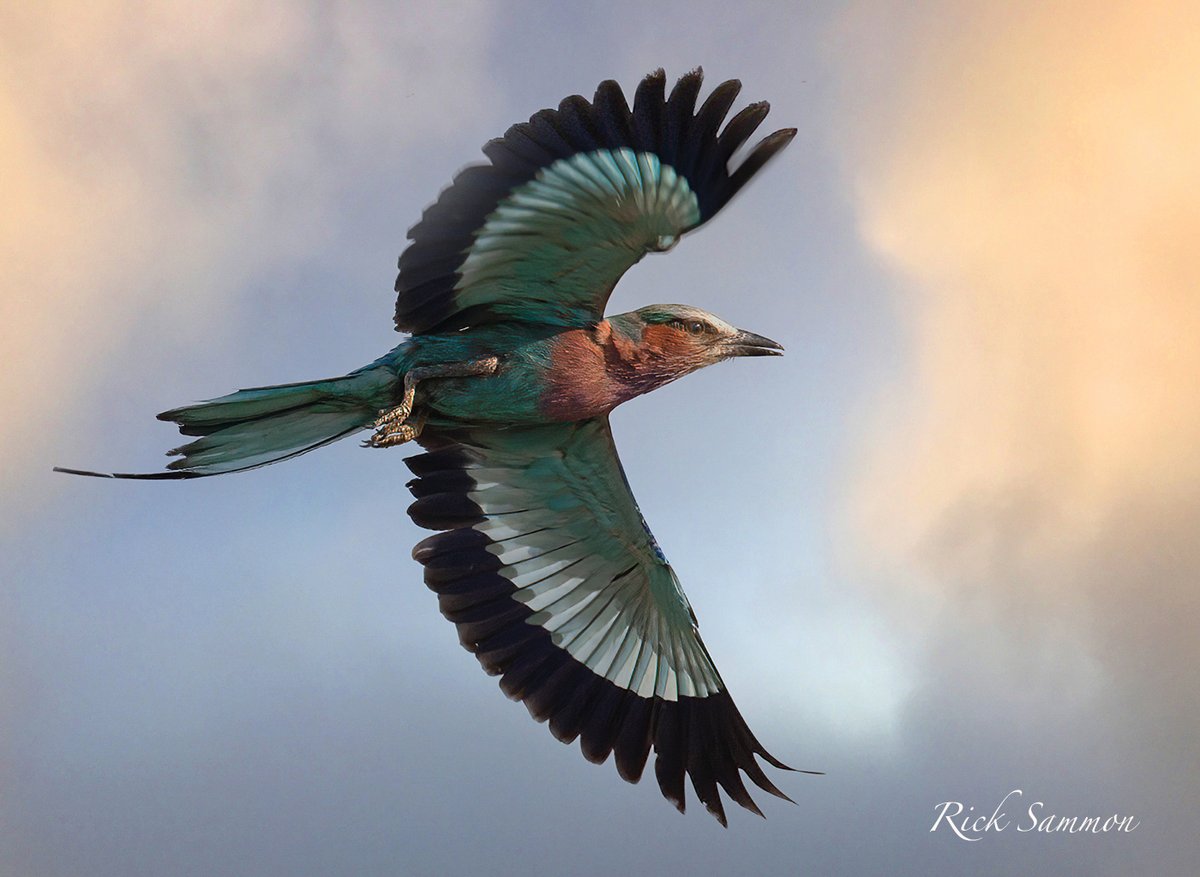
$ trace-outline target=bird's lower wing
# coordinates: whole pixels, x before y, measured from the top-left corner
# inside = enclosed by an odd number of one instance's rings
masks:
[[[651,748],[656,753],[655,773],[663,795],[683,811],[685,774],[690,777],[699,800],[724,824],[725,816],[718,785],[736,802],[761,815],[742,782],[739,770],[769,793],[786,798],[765,775],[754,755],[787,770],[756,741],[726,690],[698,634],[694,617],[675,575],[647,529],[625,479],[606,418],[524,429],[474,430],[421,436],[428,452],[406,461],[416,477],[408,486],[417,498],[408,511],[418,525],[441,532],[417,544],[413,556],[425,566],[425,582],[438,594],[441,612],[457,625],[461,640],[510,697],[524,701],[536,721],[547,721],[555,737],[567,743],[579,738],[584,756],[597,764],[613,753],[620,776],[633,783],[640,779]]]

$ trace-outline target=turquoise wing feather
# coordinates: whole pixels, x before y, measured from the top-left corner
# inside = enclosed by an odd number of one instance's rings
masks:
[[[620,776],[636,783],[653,747],[656,777],[664,795],[683,811],[685,774],[690,777],[698,798],[722,823],[726,822],[718,785],[736,802],[758,813],[738,771],[770,793],[786,798],[766,777],[755,756],[784,769],[754,738],[730,697],[698,633],[694,616],[674,573],[647,528],[625,480],[606,418],[540,427],[472,431],[421,437],[429,452],[406,461],[417,478],[408,485],[417,499],[408,512],[420,526],[445,531],[424,540],[413,551],[445,615],[456,623],[461,640],[510,697],[524,701],[532,714],[565,743],[579,738],[584,756],[599,763],[613,753]]]
[[[762,166],[792,139],[795,129],[777,131],[754,146],[733,171],[729,161],[764,119],[770,107],[764,102],[749,105],[720,129],[741,85],[736,80],[720,84],[696,112],[695,108],[703,74],[697,69],[681,78],[667,99],[662,70],[642,80],[631,111],[619,86],[610,80],[600,85],[591,104],[579,95],[565,99],[556,110],[543,110],[483,148],[491,163],[465,168],[409,232],[412,242],[400,258],[395,322],[398,330],[421,334],[451,331],[474,325],[512,320],[575,327],[600,319],[611,290],[625,271],[649,252],[669,250],[681,235],[711,219]]]

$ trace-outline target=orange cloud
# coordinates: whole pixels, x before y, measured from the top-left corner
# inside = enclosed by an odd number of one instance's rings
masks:
[[[163,347],[198,341],[219,313],[229,314],[241,280],[315,247],[332,204],[333,183],[376,157],[381,143],[397,151],[421,137],[453,129],[458,115],[477,111],[488,95],[480,67],[468,60],[481,57],[490,19],[484,2],[446,12],[394,10],[381,18],[357,7],[337,8],[318,18],[301,7],[218,2],[199,7],[163,2],[77,4],[63,1],[13,6],[0,14],[0,152],[6,209],[0,212],[0,350],[0,403],[7,425],[0,433],[0,468],[8,496],[16,495],[37,450],[54,434],[66,445],[87,413],[76,407],[114,369],[134,320],[148,320]],[[452,39],[462,52],[456,57],[436,56],[431,47]],[[394,98],[405,83],[418,83],[400,104]]]
[[[912,547],[946,522],[966,496],[992,497],[1018,485],[1037,494],[1053,531],[1041,534],[1046,551],[1089,537],[1117,500],[1132,490],[1195,488],[1200,471],[1200,264],[1195,243],[1200,230],[1200,103],[1195,99],[1200,51],[1200,13],[1194,4],[1029,4],[950,34],[934,20],[894,93],[893,110],[858,128],[871,135],[858,181],[863,234],[908,284],[916,367],[910,383],[892,388],[891,404],[870,469],[887,478],[865,489],[863,500],[886,520],[896,548]]]
[[[911,348],[911,370],[883,392],[861,453],[849,514],[853,563],[882,585],[877,594],[908,638],[914,682],[900,725],[934,750],[963,756],[964,741],[992,741],[1003,752],[1013,723],[1058,730],[1041,742],[1053,764],[1104,765],[1107,780],[1167,833],[1195,808],[1195,789],[1178,765],[1194,762],[1200,703],[1189,675],[1199,662],[1200,572],[1200,256],[1200,100],[1200,8],[1193,4],[949,4],[922,6],[923,17],[858,15],[842,34],[874,40],[876,69],[858,73],[878,89],[846,129],[856,172],[862,234],[896,275]],[[898,55],[892,40],[907,27],[912,32]]]

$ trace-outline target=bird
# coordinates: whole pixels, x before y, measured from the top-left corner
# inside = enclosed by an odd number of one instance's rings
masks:
[[[461,643],[533,717],[595,764],[613,758],[619,776],[636,784],[654,752],[654,776],[664,797],[683,813],[686,776],[706,810],[727,826],[722,795],[762,817],[742,778],[789,802],[758,762],[792,771],[759,743],[734,703],[698,631],[697,619],[677,577],[642,516],[619,460],[607,416],[617,406],[706,366],[732,358],[782,355],[782,345],[687,304],[655,304],[606,318],[604,310],[618,279],[645,255],[673,250],[680,238],[710,221],[797,133],[790,127],[745,146],[770,111],[767,101],[751,103],[728,118],[742,85],[736,79],[717,84],[697,109],[704,76],[699,67],[678,79],[668,94],[661,68],[640,80],[631,106],[614,80],[600,83],[591,101],[574,94],[483,146],[486,161],[463,168],[412,228],[397,267],[395,328],[409,337],[375,362],[337,378],[243,390],[158,414],[192,440],[167,453],[176,457],[161,473],[108,473],[58,468],[67,473],[121,478],[182,479],[243,471],[298,456],[369,428],[368,448],[389,448],[415,442],[423,451],[408,459],[411,520],[433,532],[411,552]]]

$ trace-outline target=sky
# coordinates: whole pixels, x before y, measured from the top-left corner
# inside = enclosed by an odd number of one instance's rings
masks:
[[[1200,597],[1200,264],[1193,245],[1200,227],[1200,12],[1194,3],[602,3],[248,4],[12,3],[0,9],[0,352],[0,809],[0,875],[412,875],[458,873],[1065,874],[1193,874],[1200,756]],[[507,125],[611,77],[627,88],[661,65],[672,79],[699,64],[711,83],[740,77],[745,101],[770,99],[774,127],[797,126],[797,139],[712,225],[626,275],[609,310],[683,300],[784,343],[787,356],[725,363],[627,404],[612,415],[617,444],[644,514],[687,589],[707,644],[752,730],[777,757],[825,776],[773,775],[796,803],[762,800],[767,820],[738,811],[724,831],[694,801],[680,817],[648,780],[634,787],[552,739],[463,652],[413,561],[403,450],[365,451],[351,441],[254,473],[176,483],[105,482],[52,474],[51,466],[152,472],[178,437],[154,413],[241,387],[340,375],[391,348],[394,262],[422,208]],[[1136,817],[1135,831],[1088,836],[1016,831],[1033,801],[1048,815]],[[943,801],[988,814],[1014,789],[1013,826],[966,841],[933,822]]]

